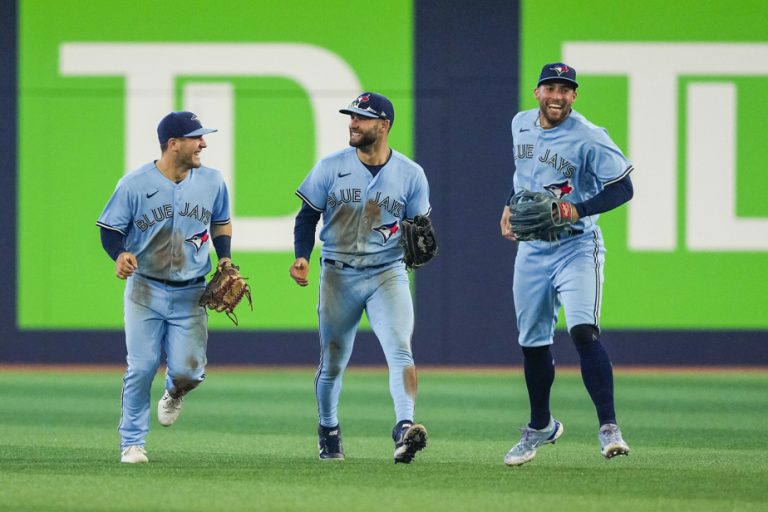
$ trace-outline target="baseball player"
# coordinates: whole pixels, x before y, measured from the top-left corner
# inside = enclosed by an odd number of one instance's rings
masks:
[[[388,137],[394,121],[394,109],[387,97],[366,91],[339,112],[349,115],[349,148],[328,155],[315,165],[296,192],[303,202],[294,230],[296,260],[290,268],[290,275],[300,287],[308,285],[309,261],[315,238],[316,226],[322,214],[324,224],[319,237],[322,242],[319,304],[318,308],[321,349],[321,361],[315,381],[319,415],[319,458],[325,460],[344,460],[344,454],[337,410],[344,371],[350,358],[358,325],[364,310],[383,349],[389,369],[389,385],[397,419],[392,434],[395,444],[394,463],[410,463],[417,452],[426,446],[427,432],[424,426],[414,422],[417,379],[411,348],[414,314],[407,273],[404,267],[399,228],[402,220],[431,213],[428,184],[422,167],[388,146]]]
[[[523,428],[520,440],[505,456],[505,463],[513,467],[531,461],[540,445],[554,442],[563,434],[563,425],[550,414],[550,390],[555,377],[554,361],[550,351],[559,309],[563,305],[568,330],[579,355],[583,381],[597,411],[601,452],[606,458],[629,454],[629,449],[616,422],[612,369],[608,354],[601,343],[599,326],[605,249],[601,232],[597,224],[599,214],[610,210],[630,200],[634,192],[629,176],[633,167],[604,129],[594,125],[571,107],[577,96],[576,70],[563,63],[554,63],[543,66],[534,94],[539,104],[538,108],[517,113],[512,122],[515,168],[511,198],[516,189],[545,192],[565,201],[560,212],[572,225],[572,232],[563,234],[555,241],[528,241],[519,243],[516,256],[513,289],[519,338],[524,360],[524,372],[531,409],[530,422]],[[509,200],[500,220],[502,237],[515,240],[510,224]]]
[[[160,364],[162,350],[167,354],[167,368],[164,393],[158,404],[158,419],[162,426],[171,426],[180,414],[184,396],[203,381],[205,374],[208,320],[205,309],[198,304],[205,287],[205,276],[211,269],[209,254],[211,242],[215,247],[220,265],[230,260],[231,232],[228,192],[221,172],[201,165],[200,154],[207,146],[203,136],[217,130],[203,127],[196,115],[190,112],[172,112],[162,119],[157,128],[162,155],[160,159],[146,164],[121,178],[98,220],[103,248],[116,263],[115,271],[118,278],[126,280],[124,295],[124,317],[127,353],[127,366],[122,393],[122,412],[118,430],[121,437],[121,463],[147,463],[148,459],[144,447],[150,424],[150,399],[151,384]]]

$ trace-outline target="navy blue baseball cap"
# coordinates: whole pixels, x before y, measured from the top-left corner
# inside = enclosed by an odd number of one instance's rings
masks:
[[[564,63],[559,62],[557,63],[545,64],[542,69],[538,82],[537,87],[546,82],[552,82],[559,81],[569,83],[575,90],[578,86],[576,79],[576,70],[570,66]]]
[[[372,92],[364,92],[351,102],[348,107],[342,109],[338,112],[345,114],[356,114],[365,117],[382,119],[390,121],[390,125],[394,123],[395,114],[393,105],[389,99],[380,94]]]
[[[158,139],[161,144],[166,143],[170,138],[195,137],[218,131],[217,129],[203,128],[201,123],[197,116],[191,112],[183,111],[181,112],[172,112],[165,116],[160,122],[157,128]]]

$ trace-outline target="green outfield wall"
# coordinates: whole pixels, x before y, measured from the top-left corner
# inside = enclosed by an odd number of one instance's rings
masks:
[[[19,0],[3,4],[0,107],[8,122],[1,132],[13,148],[2,170],[4,198],[0,207],[11,226],[1,250],[12,280],[1,298],[8,345],[34,359],[62,340],[110,338],[120,352],[123,282],[114,277],[114,264],[101,248],[96,220],[122,174],[160,155],[155,133],[157,121],[170,110],[192,109],[219,132],[209,135],[203,163],[223,171],[233,200],[233,257],[251,278],[256,311],[242,313],[237,331],[224,316],[211,316],[211,327],[235,344],[278,339],[315,346],[318,269],[315,250],[309,288],[298,288],[290,278],[293,218],[301,204],[294,191],[318,157],[347,145],[347,120],[336,111],[363,90],[376,90],[392,98],[398,113],[390,144],[423,165],[430,181],[434,220],[442,246],[438,260],[414,274],[418,339],[433,362],[497,362],[517,351],[511,288],[514,245],[498,237],[498,221],[513,171],[510,121],[517,110],[536,107],[532,92],[542,63],[564,60],[577,69],[580,84],[575,108],[607,131],[635,164],[633,201],[600,217],[607,248],[602,328],[636,340],[665,339],[658,347],[697,340],[742,339],[749,347],[742,359],[768,360],[768,310],[763,302],[768,262],[768,209],[762,160],[768,113],[768,3],[756,0],[716,0],[698,3],[652,0],[639,4],[600,0],[581,2],[389,0],[364,6],[339,0],[303,1],[190,0],[181,5],[139,0],[126,4],[103,0]],[[468,359],[466,343],[482,332],[483,341]]]

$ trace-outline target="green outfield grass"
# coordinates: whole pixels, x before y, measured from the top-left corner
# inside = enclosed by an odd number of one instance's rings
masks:
[[[566,429],[559,443],[542,447],[534,461],[516,469],[504,466],[503,455],[518,440],[518,428],[527,421],[527,399],[519,368],[506,371],[422,370],[417,418],[429,428],[430,444],[411,465],[393,465],[390,431],[394,421],[385,370],[349,370],[340,408],[347,461],[322,463],[316,459],[316,409],[313,390],[314,370],[232,370],[211,366],[207,381],[187,398],[181,418],[171,429],[158,425],[153,407],[152,430],[147,440],[149,465],[120,465],[117,434],[122,368],[79,371],[1,369],[0,374],[0,510],[5,511],[290,511],[528,511],[768,511],[768,372],[616,372],[617,406],[621,425],[632,455],[607,461],[599,453],[595,415],[577,372],[560,370],[553,392],[553,410]],[[154,401],[163,393],[159,377],[153,388]]]

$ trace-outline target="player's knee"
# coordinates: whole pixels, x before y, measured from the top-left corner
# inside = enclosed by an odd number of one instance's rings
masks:
[[[524,358],[532,361],[540,359],[552,359],[551,352],[551,345],[543,345],[545,346],[533,347],[522,347],[521,346]]]
[[[569,331],[574,344],[577,346],[581,346],[590,344],[599,341],[599,331],[596,326],[589,324],[582,324],[575,326]]]
[[[169,392],[174,398],[177,398],[185,395],[192,390],[199,386],[206,376],[204,375],[200,378],[175,377],[172,379],[173,387]]]

